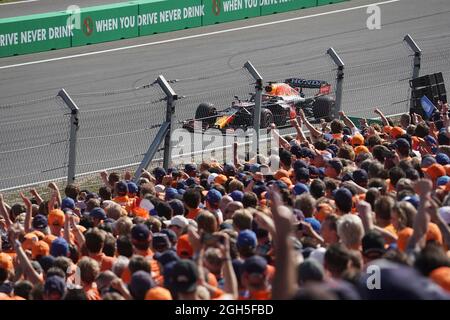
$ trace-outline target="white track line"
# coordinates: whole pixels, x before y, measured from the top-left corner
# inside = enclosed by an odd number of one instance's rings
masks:
[[[212,32],[199,34],[177,38],[159,41],[140,44],[110,49],[91,52],[54,58],[9,65],[4,66],[0,66],[0,70],[36,64],[51,62],[95,55],[112,52],[120,51],[142,47],[162,44],[180,41],[205,37],[220,34],[267,26],[311,18],[356,10],[376,5],[383,5],[398,2],[401,0],[390,0],[350,8],[342,9],[315,14],[276,21],[241,27],[228,29]]]
[[[24,0],[22,1],[18,1],[5,3],[1,3],[0,6],[10,5],[15,4],[27,3],[32,2],[36,2],[41,0]]]

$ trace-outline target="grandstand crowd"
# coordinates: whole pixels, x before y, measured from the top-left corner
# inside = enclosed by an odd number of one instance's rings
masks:
[[[253,157],[244,163],[236,153],[232,162],[223,164],[213,160],[187,164],[167,171],[160,167],[144,170],[136,183],[128,172],[123,177],[114,172],[100,174],[102,186],[97,190],[88,190],[78,184],[68,184],[63,191],[50,182],[51,198],[43,199],[34,188],[29,194],[20,193],[22,203],[7,204],[0,193],[0,300],[251,300],[296,299],[303,300],[450,299],[450,123],[447,104],[440,103],[430,120],[415,114],[404,114],[395,125],[377,109],[383,124],[354,123],[341,111],[340,118],[316,127],[301,114],[290,122],[297,135],[282,137],[278,135],[280,147],[277,155]],[[310,130],[308,138],[302,128]]]

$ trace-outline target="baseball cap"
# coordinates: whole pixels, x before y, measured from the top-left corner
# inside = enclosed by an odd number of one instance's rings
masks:
[[[366,233],[362,239],[362,251],[365,256],[369,256],[373,254],[377,254],[379,255],[384,254],[385,250],[385,241],[382,235],[379,233],[375,231],[368,231],[370,232]]]
[[[137,271],[132,275],[130,283],[128,287],[131,295],[132,295],[135,300],[144,300],[147,291],[156,286],[155,282],[154,281],[149,273],[142,270],[138,270],[140,271]]]
[[[400,138],[396,140],[394,144],[395,148],[404,149],[410,148],[410,143],[404,138]]]
[[[199,275],[197,266],[193,261],[185,259],[176,262],[174,265],[170,276],[171,280],[171,285],[174,290],[178,292],[186,293],[193,292],[197,287],[197,283]]]
[[[327,162],[327,164],[337,171],[337,172],[341,172],[343,168],[342,162],[340,160],[336,159],[332,159]]]
[[[184,215],[185,209],[182,201],[178,199],[173,199],[168,202],[168,203],[171,207],[173,211],[174,216],[180,215]]]
[[[446,175],[444,176],[442,176],[438,178],[436,183],[438,187],[439,186],[444,186],[448,183],[450,182],[450,177]]]
[[[247,229],[240,232],[237,238],[237,247],[240,248],[256,248],[257,244],[257,240],[256,233],[251,230]]]
[[[5,253],[1,252],[0,253],[0,268],[8,271],[13,270],[14,266],[13,265],[13,261],[11,256]]]
[[[294,186],[293,191],[295,195],[300,195],[304,193],[308,193],[309,191],[309,187],[306,185],[302,183],[296,183]]]
[[[405,133],[404,129],[403,129],[400,127],[393,127],[390,131],[390,136],[395,139],[396,139],[400,136],[404,135]]]
[[[243,266],[242,264],[242,271],[249,274],[262,274],[266,272],[267,268],[267,262],[263,257],[256,255],[255,255],[245,259]]]
[[[164,266],[169,263],[171,262],[180,260],[180,259],[174,250],[168,250],[162,253],[156,253],[154,257],[155,259],[156,260]]]
[[[171,244],[167,235],[168,234],[162,233],[154,233],[153,236],[152,240],[152,244],[154,248],[161,248],[166,247],[170,248],[171,246]]]
[[[65,197],[61,202],[61,210],[63,210],[67,208],[70,209],[74,210],[75,208],[75,202],[72,198],[68,197]]]
[[[308,166],[308,165],[305,161],[301,160],[296,160],[295,162],[294,160],[293,166],[292,164],[294,171],[295,171],[301,168],[307,168]]]
[[[32,221],[32,225],[33,229],[45,229],[48,225],[47,217],[41,214],[39,214],[35,216]]]
[[[187,227],[189,223],[187,218],[181,215],[175,215],[177,216],[173,216],[172,219],[165,222],[167,226],[176,226],[183,229]]]
[[[224,170],[223,168],[224,173],[226,176],[230,176],[235,175],[236,171],[236,169],[234,165],[230,163],[228,163],[224,165]]]
[[[226,175],[220,174],[214,179],[214,182],[219,184],[221,185],[225,184],[225,183],[228,179]]]
[[[242,202],[244,196],[243,192],[238,190],[235,190],[228,195],[235,201]]]
[[[215,178],[219,175],[216,173],[212,173],[208,176],[207,181],[207,183],[210,185],[214,183],[215,182]]]
[[[134,226],[131,230],[131,236],[133,240],[140,241],[148,241],[151,234],[151,233],[147,225],[141,223]]]
[[[432,165],[437,163],[436,159],[433,156],[429,155],[425,155],[427,156],[422,157],[421,163],[421,167],[423,168],[427,168],[431,166]]]
[[[116,183],[115,187],[118,193],[128,193],[128,186],[126,182],[124,181],[120,181],[116,182]]]
[[[295,176],[297,180],[309,180],[310,176],[310,172],[308,168],[299,168],[299,169],[295,171]]]
[[[178,193],[177,189],[171,187],[167,187],[165,191],[165,201],[168,201],[174,199],[180,199],[181,197],[182,196]]]
[[[46,256],[50,254],[50,248],[48,244],[45,241],[41,240],[34,243],[33,242],[32,249],[32,259],[36,259],[40,256]]]
[[[444,165],[450,164],[450,158],[447,154],[443,153],[438,153],[436,156],[436,162],[441,165],[446,166]]]
[[[210,190],[209,190],[206,196],[206,200],[210,203],[214,204],[218,204],[222,198],[222,194],[217,190],[216,189],[212,189]]]
[[[450,225],[450,206],[446,206],[439,208],[438,211],[439,214],[442,219],[448,225]]]
[[[352,146],[360,146],[364,145],[364,137],[360,134],[356,134],[352,137],[351,142]]]
[[[52,241],[50,248],[50,254],[55,257],[63,256],[67,257],[67,256],[69,252],[69,245],[67,241],[63,238],[59,237]]]
[[[65,219],[65,215],[63,211],[59,209],[54,209],[50,211],[48,215],[48,224],[50,225],[57,226],[61,226],[61,228],[64,224]]]
[[[164,169],[160,167],[156,167],[153,171],[154,172],[152,172],[156,179],[159,179],[165,176],[166,174],[166,173],[165,169]]]
[[[133,194],[137,194],[139,190],[137,185],[134,182],[130,181],[128,183],[127,181],[128,192]]]
[[[433,164],[427,168],[422,168],[422,172],[423,170],[432,180],[436,180],[438,178],[442,176],[445,176],[446,174],[445,168],[441,165],[436,163],[434,164]]]
[[[400,201],[405,201],[411,203],[417,210],[418,208],[420,203],[420,199],[419,196],[415,195],[411,196],[407,196],[401,199],[403,200]]]
[[[145,296],[145,300],[173,300],[172,296],[170,292],[170,291],[163,287],[158,287],[160,286],[156,287],[155,287],[148,290]]]
[[[105,212],[102,208],[96,207],[90,211],[89,216],[90,217],[94,219],[104,220],[108,217],[107,216]]]
[[[321,224],[317,219],[310,217],[309,218],[305,218],[305,222],[309,223],[315,232],[316,232],[320,234],[321,226]]]
[[[370,153],[369,149],[365,146],[358,146],[354,148],[354,151],[356,156],[362,153]]]
[[[353,171],[352,175],[353,181],[354,181],[358,184],[367,182],[368,180],[368,176],[367,172],[363,169],[359,169],[354,171]]]
[[[289,173],[285,170],[284,169],[280,169],[276,171],[274,175],[274,178],[278,180],[282,178],[283,177],[289,177]]]
[[[184,168],[184,171],[187,173],[195,171],[197,171],[197,166],[194,164],[186,164]]]
[[[64,280],[64,279],[59,276],[54,275],[47,278],[44,287],[44,292],[47,294],[57,293],[58,294],[62,297],[64,294],[66,290],[66,284]]]
[[[185,258],[189,257],[189,258],[193,256],[193,249],[189,241],[188,236],[189,235],[185,234],[181,236],[180,236],[178,240],[176,248],[177,254],[180,258]]]
[[[343,187],[338,189],[333,192],[333,196],[338,207],[343,207],[347,206],[347,204],[352,202],[352,198],[353,198],[351,191],[348,189]],[[338,205],[340,204],[344,204],[342,206]]]

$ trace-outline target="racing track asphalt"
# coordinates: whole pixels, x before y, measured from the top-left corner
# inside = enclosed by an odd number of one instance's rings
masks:
[[[425,56],[439,56],[440,47],[448,48],[450,25],[448,0],[402,0],[380,6],[382,26],[380,30],[368,30],[366,26],[368,15],[364,8],[229,32],[220,32],[225,30],[371,4],[374,0],[354,0],[338,4],[194,29],[82,47],[0,59],[0,105],[54,95],[62,86],[71,94],[134,87],[147,84],[162,73],[168,79],[186,79],[173,85],[178,94],[190,96],[177,104],[177,119],[193,116],[197,104],[207,99],[219,106],[227,106],[234,94],[245,95],[251,87],[238,71],[247,60],[251,61],[267,80],[280,80],[294,76],[320,77],[333,82],[329,59],[324,54],[328,47],[334,47],[341,55],[348,68],[344,96],[344,109],[349,114],[357,116],[372,116],[372,106],[386,104],[385,111],[391,113],[404,112],[406,103],[391,106],[392,97],[383,100],[384,92],[373,89],[361,92],[351,88],[377,85],[386,77],[393,83],[410,75],[411,59],[401,43],[405,34],[410,33],[424,49]],[[12,153],[2,156],[1,152],[40,143],[59,133],[45,122],[37,121],[25,129],[18,126],[0,126],[0,185],[0,189],[37,180],[37,175],[15,180],[1,180],[8,175],[20,176],[31,167],[40,167],[41,157],[19,156]],[[122,152],[120,146],[127,142],[117,138],[105,139],[99,144],[88,144],[78,149],[78,161],[86,164],[80,170],[89,171],[126,164],[130,159],[101,162],[114,151],[119,159],[131,153],[142,154],[149,142],[143,139],[139,146],[128,145]],[[128,131],[142,124],[142,117],[120,117],[95,113],[82,119],[80,136],[105,134]],[[148,101],[145,90],[129,95],[117,96],[108,103],[116,105]],[[95,110],[103,97],[87,96],[78,101],[82,110]],[[151,124],[161,122],[164,113],[161,102],[143,119]],[[40,108],[45,109],[44,104],[40,103],[23,118],[46,116]],[[17,115],[13,107],[1,110],[0,123]],[[117,48],[167,40],[165,43],[118,50]],[[215,31],[219,33],[206,36],[174,41],[170,40]],[[356,66],[382,60],[392,61],[360,69]],[[38,174],[43,179],[54,178],[55,173]],[[440,72],[429,65],[426,71]],[[94,51],[105,51],[98,54],[82,55]],[[75,55],[71,58],[56,60],[57,58]],[[31,63],[40,60],[50,60],[42,63]],[[195,81],[190,79],[203,78]]]

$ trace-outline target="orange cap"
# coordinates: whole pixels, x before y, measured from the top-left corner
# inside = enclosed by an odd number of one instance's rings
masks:
[[[65,215],[63,211],[59,209],[54,209],[50,211],[48,217],[48,223],[49,225],[63,226],[65,221]]]
[[[427,241],[433,240],[442,245],[443,243],[443,237],[441,232],[438,226],[434,223],[430,222],[428,225],[428,228],[426,238]]]
[[[358,133],[359,134],[356,134],[352,137],[351,142],[352,146],[363,146],[365,141],[363,136],[362,135]]]
[[[22,248],[25,250],[32,250],[33,243],[39,241],[38,237],[36,234],[32,233],[28,233],[24,235],[24,240],[22,243]]]
[[[189,258],[193,256],[193,249],[189,241],[188,236],[187,234],[180,236],[177,243],[177,255],[184,258],[184,257],[188,256]]]
[[[221,185],[226,184],[224,183],[228,180],[226,176],[222,174],[218,175],[214,180],[215,183],[217,183]]]
[[[393,127],[391,131],[390,132],[390,136],[395,139],[396,139],[400,136],[405,134],[405,132],[403,128],[399,127]]]
[[[292,186],[292,182],[290,178],[288,177],[281,177],[279,180],[285,183],[288,187]]]
[[[170,291],[165,288],[161,287],[155,287],[153,288],[148,290],[145,297],[145,300],[173,300],[171,295]]]
[[[39,256],[45,256],[49,255],[50,251],[50,248],[48,243],[42,240],[34,243],[33,242],[32,251],[32,259],[36,259]]]
[[[9,255],[5,253],[1,252],[0,255],[0,268],[8,271],[13,270],[13,264],[12,257]]]
[[[38,240],[43,240],[45,236],[45,234],[43,232],[36,230],[35,230],[30,233],[34,233],[38,238]]]
[[[361,145],[362,146],[358,146],[354,148],[355,154],[357,155],[361,153],[370,153],[369,149],[365,146]]]
[[[283,169],[280,169],[276,171],[274,175],[275,179],[279,180],[280,179],[283,177],[289,177],[289,175],[288,171],[287,171]]]
[[[447,177],[448,176],[450,176],[450,164],[446,164],[448,165],[444,165],[444,169],[445,169]]]
[[[448,292],[450,292],[450,267],[439,267],[431,272],[430,274],[430,278],[441,287]]]
[[[144,208],[138,207],[136,207],[132,209],[132,212],[135,216],[140,217],[146,219],[150,218],[149,217],[149,211]]]
[[[57,237],[51,234],[49,234],[45,236],[43,240],[44,240],[50,247],[52,243],[56,238],[57,240]]]
[[[442,176],[444,176],[446,175],[446,171],[444,167],[441,165],[436,163],[427,168],[423,168],[422,171],[426,173],[432,180],[435,180]]]

